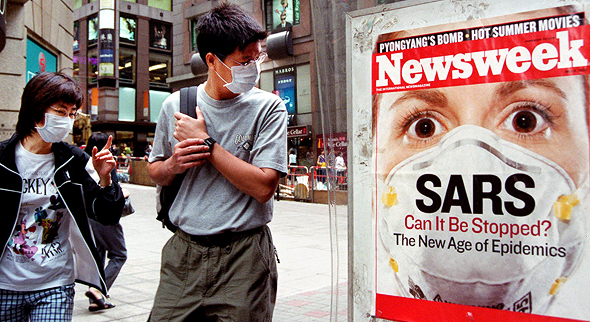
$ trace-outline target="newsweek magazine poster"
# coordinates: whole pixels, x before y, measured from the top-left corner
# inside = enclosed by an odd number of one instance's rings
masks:
[[[590,321],[589,195],[588,90],[589,28],[585,8],[568,6],[461,23],[381,34],[372,53],[373,137],[375,176],[374,210],[376,227],[375,317],[399,321],[467,320],[478,321],[560,321],[572,319]]]

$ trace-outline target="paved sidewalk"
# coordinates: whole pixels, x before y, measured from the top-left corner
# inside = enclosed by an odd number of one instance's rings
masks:
[[[338,306],[333,309],[333,318],[329,319],[332,290],[330,231],[329,209],[327,205],[282,200],[275,203],[275,214],[270,226],[280,261],[278,265],[279,283],[277,298],[273,321],[281,322],[302,321],[347,321],[347,206],[338,206],[336,210],[337,216],[335,230],[338,234],[339,276],[336,295]],[[131,321],[147,321],[159,279],[161,248],[172,234],[155,220],[155,188],[139,185],[121,184],[131,192],[131,197],[136,213],[121,219],[128,249],[128,259],[110,291],[113,301],[117,306],[112,309],[96,312],[88,312],[88,300],[84,295],[87,288],[81,284],[77,286],[73,322]]]

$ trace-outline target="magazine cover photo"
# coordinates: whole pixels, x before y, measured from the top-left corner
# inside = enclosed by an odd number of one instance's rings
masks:
[[[374,205],[376,252],[376,317],[402,319],[396,304],[411,308],[427,304],[431,309],[446,310],[458,305],[496,310],[507,317],[545,316],[555,320],[572,319],[590,321],[589,236],[589,135],[588,60],[590,56],[588,26],[585,5],[555,8],[379,35],[372,54],[373,159],[375,168]]]

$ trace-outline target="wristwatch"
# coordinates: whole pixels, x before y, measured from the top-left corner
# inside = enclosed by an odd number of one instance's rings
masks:
[[[211,152],[213,148],[213,145],[217,142],[211,137],[209,137],[204,140],[204,144],[208,146],[209,148],[209,152]]]

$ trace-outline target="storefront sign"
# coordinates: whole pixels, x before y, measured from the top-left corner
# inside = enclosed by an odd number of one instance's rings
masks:
[[[347,150],[348,145],[347,138],[347,134],[345,133],[336,133],[331,136],[327,138],[328,145],[331,145],[332,149],[336,151],[346,152]],[[323,136],[319,135],[317,138],[317,146],[320,150],[325,148],[324,143]]]
[[[100,43],[99,44],[99,77],[108,76],[114,76],[114,29],[100,29],[99,32]]]
[[[288,127],[287,130],[287,134],[288,138],[295,137],[301,137],[310,136],[311,134],[310,128],[309,124],[304,126],[300,126]]]
[[[296,102],[296,82],[295,67],[293,66],[276,69],[274,72],[274,93],[280,96],[284,103],[287,109],[288,114],[292,115],[297,113]]]
[[[30,39],[27,39],[27,58],[26,62],[27,76],[27,82],[33,77],[38,74],[45,71],[49,72],[53,72],[57,71],[57,57],[50,52],[45,49],[35,42]]]
[[[276,30],[287,29],[300,24],[300,0],[266,0],[266,24],[267,30]]]

